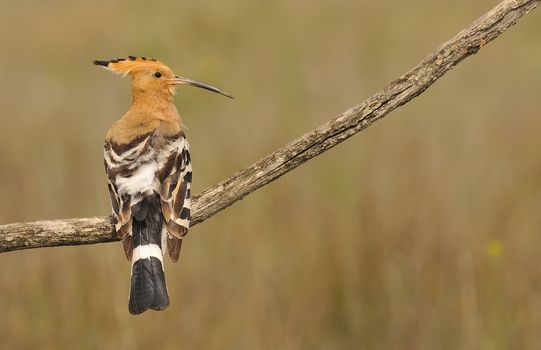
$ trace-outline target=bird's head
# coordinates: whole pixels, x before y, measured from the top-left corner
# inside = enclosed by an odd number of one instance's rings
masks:
[[[163,63],[151,58],[130,56],[127,58],[122,58],[110,60],[97,60],[93,61],[96,65],[101,66],[113,72],[124,76],[129,75],[132,79],[132,91],[136,94],[163,94],[167,96],[174,95],[176,86],[182,84],[186,84],[201,88],[232,98],[234,97],[220,89],[202,82],[187,78],[182,77],[175,75],[171,69]]]

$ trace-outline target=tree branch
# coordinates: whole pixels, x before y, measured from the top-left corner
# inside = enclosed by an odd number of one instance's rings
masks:
[[[423,92],[437,80],[465,58],[476,53],[485,45],[513,25],[522,17],[538,6],[541,0],[505,0],[458,34],[435,50],[420,63],[381,91],[310,132],[293,141],[241,171],[194,197],[192,203],[192,225],[198,224],[259,188],[269,183],[312,158],[322,153],[369,126],[396,108],[408,102]],[[110,217],[96,217],[75,219],[43,221],[9,224],[0,226],[0,252],[41,247],[103,243],[117,240]]]

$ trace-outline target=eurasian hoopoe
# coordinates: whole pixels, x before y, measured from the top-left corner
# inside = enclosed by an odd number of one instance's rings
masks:
[[[104,145],[104,156],[110,196],[117,235],[121,238],[127,259],[131,261],[131,287],[129,299],[129,312],[137,315],[148,309],[163,310],[170,304],[166,286],[163,267],[163,257],[166,251],[173,262],[178,261],[183,237],[187,234],[190,221],[190,193],[192,169],[188,143],[182,129],[178,112],[173,102],[176,84],[187,84],[212,91],[233,98],[229,94],[217,88],[201,82],[177,76],[163,63],[151,58],[129,56],[127,59],[97,60],[93,62],[116,73],[131,77],[132,104],[130,110],[114,123],[107,133]]]

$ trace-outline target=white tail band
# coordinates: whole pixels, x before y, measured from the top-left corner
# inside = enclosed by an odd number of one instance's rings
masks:
[[[164,269],[163,258],[163,253],[160,247],[156,244],[148,244],[146,245],[141,245],[134,248],[132,256],[132,261],[131,266],[133,271],[133,266],[135,262],[141,259],[150,259],[150,257],[154,257],[160,260],[162,266],[162,270]]]

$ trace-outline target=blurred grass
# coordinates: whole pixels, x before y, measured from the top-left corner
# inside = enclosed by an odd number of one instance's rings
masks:
[[[541,85],[541,35],[538,10],[445,77],[424,94],[358,136],[305,165],[192,230],[179,264],[165,266],[172,303],[165,312],[133,317],[127,313],[129,267],[118,244],[33,250],[0,254],[0,348],[5,349],[277,349],[534,349],[541,348],[541,278],[539,251],[541,244],[541,159],[538,154],[541,123],[538,102]],[[129,83],[92,66],[91,59],[139,55],[155,56],[169,64],[177,73],[218,85],[238,97],[232,102],[195,89],[180,89],[176,102],[187,126],[193,154],[196,192],[220,180],[379,90],[492,6],[496,1],[411,2],[293,1],[91,1],[44,0],[23,2],[4,0],[0,2],[0,77],[0,223],[106,214],[110,211],[102,165],[102,142],[107,127],[129,107]]]

